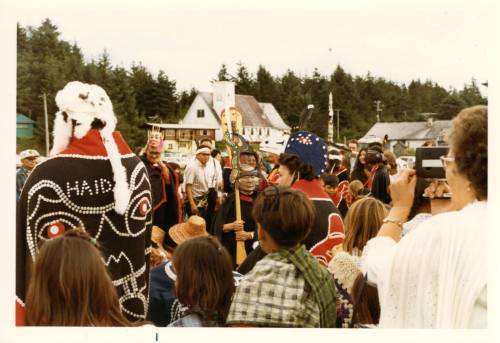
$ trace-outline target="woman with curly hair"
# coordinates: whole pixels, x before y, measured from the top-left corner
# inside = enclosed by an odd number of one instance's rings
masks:
[[[368,242],[363,252],[368,271],[368,280],[378,285],[381,310],[380,327],[443,328],[487,328],[487,319],[488,237],[487,187],[488,147],[488,110],[486,106],[475,106],[462,110],[453,120],[447,138],[450,147],[448,155],[441,158],[451,193],[451,211],[436,215],[422,223],[411,233],[401,238],[401,229],[410,212],[415,191],[416,177],[414,170],[404,170],[395,182],[390,186],[393,205],[377,236]]]

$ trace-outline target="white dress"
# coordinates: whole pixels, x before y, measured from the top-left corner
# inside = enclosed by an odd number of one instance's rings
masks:
[[[363,251],[363,258],[369,281],[377,285],[381,308],[380,327],[393,328],[487,328],[487,312],[486,289],[488,274],[488,220],[486,202],[474,202],[460,211],[438,214],[422,223],[418,228],[406,235],[397,243],[390,237],[375,237],[368,242]]]

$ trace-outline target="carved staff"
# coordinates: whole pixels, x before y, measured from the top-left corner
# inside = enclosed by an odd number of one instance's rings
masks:
[[[242,220],[239,188],[240,155],[240,146],[244,141],[239,134],[242,126],[242,118],[240,112],[234,107],[230,108],[226,106],[221,115],[222,131],[230,159],[232,168],[231,174],[231,178],[234,182],[235,202],[236,220]],[[246,253],[244,241],[236,241],[236,263],[238,266],[243,262],[246,257]]]

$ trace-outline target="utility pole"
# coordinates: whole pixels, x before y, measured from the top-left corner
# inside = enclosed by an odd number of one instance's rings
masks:
[[[49,154],[49,139],[48,120],[47,102],[46,99],[46,93],[43,93],[44,108],[45,122],[45,130],[46,148],[46,155],[48,158]]]
[[[383,105],[381,101],[379,100],[375,100],[374,102],[376,106],[377,118],[377,122],[380,122],[380,117],[381,119],[380,115],[382,111]]]

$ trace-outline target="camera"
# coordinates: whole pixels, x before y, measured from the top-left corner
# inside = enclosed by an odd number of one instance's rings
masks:
[[[428,179],[445,179],[445,171],[442,164],[441,160],[441,156],[445,156],[448,154],[449,146],[438,146],[436,147],[420,147],[416,148],[416,159],[415,164],[417,177]]]

